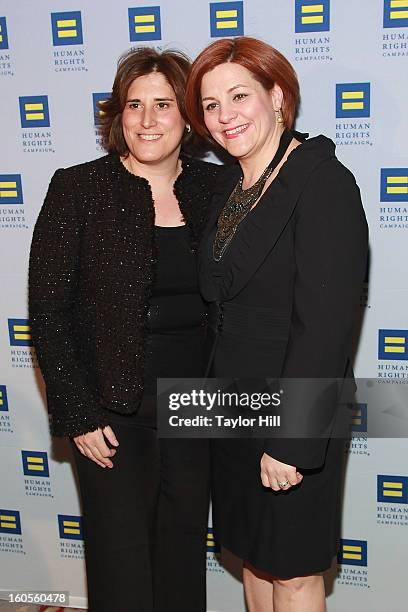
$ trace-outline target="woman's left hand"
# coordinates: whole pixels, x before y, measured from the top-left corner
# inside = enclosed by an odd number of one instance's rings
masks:
[[[272,488],[275,491],[288,490],[293,486],[298,484],[303,480],[303,475],[298,472],[295,466],[290,465],[283,463],[264,453],[261,459],[260,465],[261,469],[261,479],[264,487]]]

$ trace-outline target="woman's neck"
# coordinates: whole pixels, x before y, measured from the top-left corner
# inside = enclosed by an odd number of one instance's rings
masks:
[[[275,129],[260,150],[247,158],[240,159],[239,162],[243,172],[243,188],[246,189],[252,186],[256,182],[275,155],[278,149],[281,137],[285,128],[277,125]]]
[[[179,158],[180,148],[178,148],[172,155],[163,160],[147,163],[138,161],[130,152],[126,158],[121,158],[122,163],[128,171],[147,180],[151,186],[165,186],[172,185],[181,171],[181,162]]]

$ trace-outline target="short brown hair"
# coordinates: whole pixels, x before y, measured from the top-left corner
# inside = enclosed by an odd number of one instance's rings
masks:
[[[98,104],[99,108],[98,118],[101,130],[103,145],[108,152],[115,152],[122,156],[128,155],[128,148],[122,131],[122,113],[125,107],[129,87],[136,78],[155,72],[163,74],[174,91],[178,107],[183,118],[187,123],[187,117],[185,109],[185,89],[188,72],[190,68],[190,60],[184,53],[174,50],[167,50],[161,53],[150,47],[141,47],[126,53],[119,60],[111,96],[106,100]]]
[[[187,83],[185,106],[190,123],[198,134],[208,138],[210,134],[205,126],[200,92],[202,80],[205,74],[221,64],[229,62],[237,63],[250,71],[255,79],[268,91],[272,89],[275,84],[279,85],[283,92],[282,113],[285,127],[292,128],[295,120],[300,100],[299,83],[294,69],[287,59],[278,51],[268,44],[255,38],[243,36],[237,38],[217,40],[204,49],[195,60],[192,65]]]

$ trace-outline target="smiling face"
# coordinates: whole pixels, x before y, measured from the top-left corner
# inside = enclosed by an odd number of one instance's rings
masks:
[[[219,65],[204,75],[201,87],[201,95],[205,124],[213,139],[235,157],[239,159],[248,159],[263,153],[269,146],[280,127],[276,122],[276,111],[282,107],[282,90],[276,85],[269,92],[254,78],[251,72],[239,64],[228,62]]]
[[[162,73],[153,72],[147,75],[136,78],[129,87],[126,104],[122,114],[122,124],[123,134],[130,154],[138,163],[159,163],[166,160],[172,156],[178,157],[181,142],[185,127],[185,123],[180,113],[174,91]]]

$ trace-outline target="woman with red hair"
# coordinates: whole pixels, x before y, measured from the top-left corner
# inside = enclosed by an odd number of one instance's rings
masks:
[[[218,40],[205,49],[193,63],[187,87],[186,109],[195,131],[219,144],[240,162],[225,172],[213,198],[212,211],[202,241],[199,264],[201,291],[210,305],[210,326],[214,338],[209,369],[214,377],[319,381],[352,377],[351,359],[352,330],[365,272],[367,251],[367,226],[355,177],[336,159],[334,142],[321,135],[311,138],[292,130],[299,103],[299,85],[293,68],[281,54],[266,43],[247,37]],[[287,438],[215,440],[213,444],[213,515],[216,535],[220,543],[244,560],[244,586],[250,612],[323,612],[326,606],[322,572],[329,568],[337,551],[340,520],[340,494],[344,441],[338,437],[297,436]],[[298,387],[283,415],[310,425],[312,409]],[[323,419],[330,428],[339,416],[337,390],[335,400],[326,402]]]

